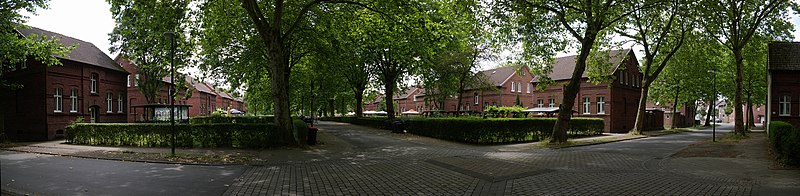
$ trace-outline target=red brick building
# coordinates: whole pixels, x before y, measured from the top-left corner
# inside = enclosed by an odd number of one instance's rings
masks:
[[[796,127],[800,126],[800,42],[774,42],[768,44],[768,68],[767,83],[768,87],[767,110],[767,123],[774,121],[782,121],[790,123]]]
[[[681,128],[689,127],[694,126],[697,108],[694,104],[686,104],[686,103],[679,105],[679,108],[676,113],[673,114],[672,103],[660,104],[648,103],[647,108],[660,110],[664,112],[663,125],[668,128]],[[677,123],[673,127],[673,122]]]
[[[588,81],[588,73],[584,73],[581,80],[580,90],[573,107],[575,117],[583,117],[602,118],[605,122],[605,131],[619,133],[628,132],[634,126],[641,89],[640,83],[642,75],[638,70],[638,61],[633,51],[629,49],[608,51],[608,61],[612,66],[607,73],[614,78],[610,83],[606,82],[595,84]],[[563,88],[569,81],[575,67],[577,56],[568,56],[555,59],[552,73],[548,76],[556,82],[542,91],[533,92],[533,107],[559,107],[563,94]],[[538,79],[532,79],[533,87],[539,86]]]
[[[137,122],[145,120],[145,109],[139,106],[150,104],[169,104],[169,90],[170,86],[174,86],[170,83],[171,77],[167,76],[158,81],[163,83],[155,98],[155,103],[148,103],[144,95],[139,88],[139,83],[140,75],[137,70],[134,63],[123,57],[123,55],[118,55],[114,60],[124,69],[129,73],[126,77],[126,83],[128,98],[127,96],[128,114],[126,118],[127,122]],[[175,100],[175,105],[187,104],[187,99]],[[177,91],[179,96],[177,97],[184,97],[182,91]],[[194,108],[190,107],[190,112]]]
[[[424,109],[424,100],[418,98],[421,93],[422,93],[423,89],[418,86],[414,86],[404,91],[399,95],[392,98],[397,105],[396,112],[395,110],[396,115],[400,115],[404,112],[409,112],[412,110],[415,112],[422,112],[421,109]]]
[[[29,60],[15,70],[1,75],[5,80],[24,85],[21,89],[9,91],[5,90],[0,94],[2,122],[3,129],[8,136],[24,140],[46,140],[53,139],[63,133],[66,126],[79,117],[83,117],[85,122],[126,122],[127,106],[125,102],[127,95],[125,80],[127,72],[93,44],[60,34],[36,28],[18,30],[21,36],[28,36],[35,34],[42,36],[59,38],[61,44],[67,46],[78,44],[66,57],[58,57],[62,65],[49,67],[33,59]]]
[[[534,90],[533,85],[529,82],[534,78],[527,66],[509,66],[481,71],[481,74],[488,83],[495,88],[490,89],[468,88],[463,95],[460,111],[465,111],[482,112],[489,106],[512,106],[517,105],[517,97],[519,97],[519,106],[528,107],[533,104],[532,94]],[[455,111],[458,106],[458,97],[445,100],[445,111]]]

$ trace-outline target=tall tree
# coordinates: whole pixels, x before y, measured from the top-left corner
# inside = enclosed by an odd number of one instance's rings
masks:
[[[37,9],[46,9],[48,0],[9,0],[0,2],[0,35],[0,89],[4,90],[22,88],[22,85],[4,80],[3,75],[16,69],[29,58],[33,59],[49,66],[58,65],[62,65],[58,57],[66,57],[68,54],[76,45],[70,46],[64,46],[59,42],[58,38],[39,35],[33,35],[23,36],[18,33],[17,29],[31,28],[24,24],[28,18],[20,13],[24,11],[35,14]]]
[[[788,31],[791,26],[787,20],[791,8],[797,10],[797,4],[788,0],[769,0],[765,1],[755,0],[725,1],[717,0],[703,0],[699,8],[702,12],[705,23],[703,25],[710,36],[715,38],[733,53],[733,59],[735,67],[735,89],[734,93],[735,133],[745,135],[745,128],[743,122],[744,113],[742,111],[743,68],[744,62],[743,50],[751,41],[754,35],[760,32],[773,31]]]
[[[136,78],[139,90],[144,94],[147,103],[156,103],[159,90],[164,86],[162,79],[170,73],[170,62],[174,55],[176,70],[187,65],[193,51],[193,47],[186,36],[187,31],[188,11],[189,0],[151,1],[117,0],[107,0],[111,5],[111,12],[116,24],[109,38],[112,44],[110,51],[120,53],[134,64],[140,76]],[[174,38],[168,38],[164,32],[174,32]],[[172,55],[171,44],[175,44],[176,49]],[[186,82],[183,78],[175,80],[179,82]]]
[[[577,43],[578,55],[572,77],[564,88],[564,95],[559,110],[558,116],[550,142],[553,143],[566,142],[570,119],[582,76],[587,67],[587,61],[593,49],[598,46],[598,39],[608,34],[608,28],[612,27],[632,13],[640,9],[649,8],[659,1],[638,5],[632,4],[628,1],[608,0],[590,1],[568,0],[508,0],[504,1],[495,1],[494,9],[500,18],[494,20],[495,24],[506,22],[503,26],[512,26],[503,30],[499,32],[523,41],[523,49],[528,55],[522,58],[539,55],[550,57],[557,51],[563,48],[563,43],[570,40],[565,40],[564,36],[572,37],[572,41]],[[552,49],[544,49],[548,46]]]
[[[679,0],[671,0],[669,3],[657,4],[648,9],[641,9],[633,12],[620,26],[617,32],[623,36],[627,37],[643,48],[644,56],[644,62],[641,68],[641,72],[643,75],[641,82],[641,90],[634,129],[629,132],[633,134],[641,134],[645,127],[646,104],[648,100],[648,92],[651,85],[668,64],[669,59],[680,49],[684,42],[687,32],[693,30],[690,9],[691,11],[690,2]],[[652,0],[644,0],[642,1],[634,1],[638,6],[642,6]],[[632,31],[636,33],[628,33]]]

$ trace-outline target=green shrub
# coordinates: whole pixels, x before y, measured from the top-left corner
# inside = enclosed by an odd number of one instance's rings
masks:
[[[213,115],[208,116],[199,116],[190,118],[189,121],[190,124],[205,124],[228,123],[261,123],[259,124],[268,123],[274,123],[274,116],[235,116]]]
[[[277,131],[277,127],[270,123],[214,123],[210,124],[186,124],[176,125],[176,147],[223,147],[258,148],[288,145],[287,138],[283,138]],[[67,127],[65,134],[67,141],[74,144],[123,146],[162,147],[171,146],[171,125],[162,123],[76,123]],[[303,121],[295,120],[293,122],[298,138],[304,141],[308,130]]]
[[[790,165],[800,165],[800,148],[797,147],[800,146],[800,129],[795,128],[790,124],[785,122],[779,121],[774,121],[769,124],[769,138],[771,146],[781,160]]]
[[[460,142],[486,144],[538,141],[551,135],[552,129],[555,124],[555,118],[497,118],[485,119],[474,117],[462,117],[458,118],[408,118],[402,119],[406,129],[409,133],[436,138]],[[567,132],[571,136],[580,136],[597,135],[602,134],[604,126],[603,120],[595,118],[575,118],[571,120],[572,128]],[[344,117],[324,119],[383,129],[391,129],[391,123],[384,118],[366,118]]]

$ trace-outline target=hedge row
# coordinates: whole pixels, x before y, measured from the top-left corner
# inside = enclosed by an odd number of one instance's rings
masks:
[[[794,127],[790,124],[785,122],[779,121],[774,121],[769,123],[769,137],[771,146],[781,160],[790,165],[800,165],[800,129]]]
[[[407,131],[414,134],[453,141],[471,143],[484,144],[523,142],[539,141],[550,136],[556,120],[555,118],[501,118],[497,119],[465,118],[414,118],[410,119],[403,119],[404,126]],[[572,126],[568,133],[571,136],[585,136],[602,134],[604,126],[603,120],[598,118],[573,118],[570,122]],[[374,118],[337,117],[324,119],[384,129],[391,129],[391,123],[385,119]]]
[[[181,147],[226,147],[249,148],[260,148],[286,145],[287,140],[277,133],[275,124],[258,123],[238,124],[228,123],[216,123],[214,124],[186,124],[176,125],[176,146]],[[67,127],[65,134],[67,141],[74,144],[124,146],[164,147],[170,146],[172,133],[170,124],[152,123],[77,123]],[[304,142],[308,131],[306,125],[302,121],[294,120],[295,132],[301,140]]]
[[[274,116],[231,116],[213,115],[208,116],[202,116],[192,117],[188,120],[190,124],[207,124],[228,123],[274,123]]]

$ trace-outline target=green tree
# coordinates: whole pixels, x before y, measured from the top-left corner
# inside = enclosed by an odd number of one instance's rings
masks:
[[[653,6],[661,1],[654,1],[639,5],[632,4],[628,1],[606,0],[598,1],[555,0],[508,0],[504,1],[495,1],[493,7],[495,19],[495,23],[500,23],[501,28],[498,32],[505,36],[500,40],[521,40],[523,44],[523,58],[527,61],[547,62],[555,52],[562,50],[568,41],[577,42],[578,55],[572,77],[564,89],[564,95],[556,123],[552,133],[551,143],[566,142],[570,119],[582,76],[587,67],[587,60],[594,49],[603,43],[604,36],[609,34],[608,30],[633,12]],[[541,74],[549,71],[534,71]],[[537,56],[545,56],[545,58],[537,58]],[[572,40],[566,39],[571,36]]]
[[[634,12],[619,25],[618,33],[629,38],[638,45],[643,47],[644,57],[644,62],[640,69],[642,74],[640,99],[638,106],[635,124],[634,128],[629,132],[633,134],[641,134],[645,127],[646,104],[648,100],[648,92],[652,83],[659,75],[668,64],[669,60],[683,45],[686,34],[693,29],[691,18],[691,4],[687,1],[672,0],[670,3],[657,4],[648,9],[641,9]],[[635,4],[642,6],[650,1],[634,1]]]
[[[48,0],[7,0],[0,3],[0,29],[4,29],[0,33],[0,89],[7,90],[21,88],[24,86],[6,80],[3,76],[9,72],[17,69],[19,65],[24,63],[27,59],[31,58],[48,66],[61,65],[58,57],[67,57],[69,52],[78,45],[64,46],[59,42],[58,38],[39,35],[33,35],[23,36],[16,30],[30,28],[24,24],[28,18],[20,13],[24,11],[35,14],[36,9],[46,9]]]
[[[736,116],[735,121],[735,133],[745,135],[745,128],[743,123],[742,100],[743,93],[744,61],[744,56],[743,51],[751,41],[754,36],[760,32],[782,32],[791,30],[791,24],[786,20],[790,11],[789,7],[797,11],[797,4],[787,0],[770,0],[766,1],[752,0],[731,1],[709,0],[703,0],[699,8],[703,14],[705,31],[715,38],[727,48],[731,51],[735,69],[735,78],[734,99],[733,103]]]
[[[193,47],[187,37],[188,10],[189,0],[151,1],[117,0],[107,0],[111,5],[111,12],[116,24],[109,38],[112,44],[110,52],[118,52],[134,64],[139,75],[136,80],[139,84],[138,88],[144,95],[147,103],[155,103],[159,92],[164,84],[161,79],[170,74],[170,64],[174,54],[176,70],[187,65],[193,51]],[[180,87],[188,85],[182,77],[176,76],[176,86]],[[174,32],[174,38],[168,38],[164,32]],[[176,48],[173,55],[171,48],[173,43]]]

